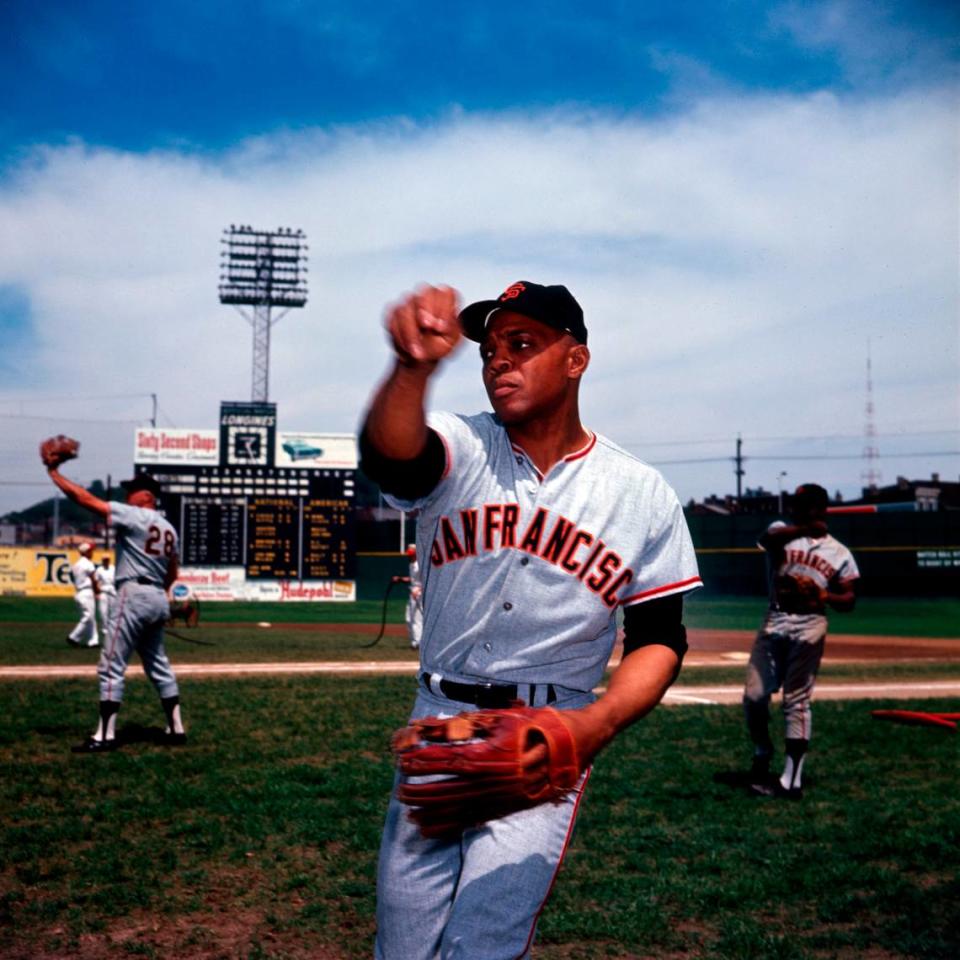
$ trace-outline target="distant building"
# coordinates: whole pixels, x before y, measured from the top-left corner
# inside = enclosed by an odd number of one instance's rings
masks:
[[[919,511],[955,510],[960,509],[960,482],[941,481],[939,473],[932,473],[931,478],[924,480],[909,480],[904,477],[898,477],[896,483],[888,486],[864,489],[861,499],[854,502],[865,504],[915,502]]]
[[[699,502],[692,500],[686,506],[687,514],[700,515],[767,515],[775,517],[781,514],[788,495],[788,490],[781,494],[768,491],[761,487],[755,488],[746,488],[739,502],[733,494],[720,497],[713,493]]]
[[[918,511],[960,510],[960,482],[941,481],[939,473],[933,473],[930,479],[912,480],[898,476],[896,483],[885,487],[864,488],[860,499],[845,501],[838,490],[831,500],[831,504],[848,506],[897,503],[915,503]],[[790,491],[784,491],[782,496],[759,487],[755,489],[747,488],[739,502],[735,496],[711,494],[699,502],[691,499],[685,508],[688,515],[766,515],[777,516],[784,513]]]

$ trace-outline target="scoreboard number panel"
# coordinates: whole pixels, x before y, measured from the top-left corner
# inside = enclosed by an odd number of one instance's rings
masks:
[[[304,502],[302,527],[303,537],[303,579],[353,579],[353,530],[351,504],[347,499],[323,499]]]
[[[247,501],[247,546],[246,569],[249,578],[284,579],[300,579],[300,504],[296,498],[255,497]]]
[[[154,474],[163,486],[162,502],[166,515],[178,530],[182,565],[204,567],[244,567],[247,578],[261,580],[356,580],[356,557],[354,506],[354,469],[239,468],[185,467],[167,467]]]
[[[184,566],[243,566],[245,559],[243,550],[245,515],[245,501],[241,498],[217,498],[213,500],[184,497],[182,505],[181,562]]]

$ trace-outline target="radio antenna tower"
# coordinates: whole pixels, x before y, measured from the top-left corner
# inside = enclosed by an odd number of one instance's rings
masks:
[[[253,359],[251,397],[252,402],[267,402],[269,398],[270,331],[273,325],[291,309],[303,307],[307,300],[307,247],[303,231],[282,227],[274,231],[256,230],[249,225],[231,226],[223,231],[219,293],[220,302],[234,306],[253,328]],[[274,317],[273,308],[282,308],[282,312]],[[251,306],[252,312],[244,311],[241,306]]]
[[[863,457],[864,467],[861,473],[861,479],[866,490],[876,490],[882,475],[879,468],[879,452],[876,442],[875,411],[873,397],[871,350],[869,338],[866,366],[866,392]]]

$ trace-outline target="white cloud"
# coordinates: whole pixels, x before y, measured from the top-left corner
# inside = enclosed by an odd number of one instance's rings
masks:
[[[771,8],[766,19],[774,30],[782,29],[790,34],[798,45],[814,53],[835,58],[842,84],[858,89],[872,88],[901,89],[907,85],[927,86],[930,77],[956,77],[955,45],[957,18],[955,6],[949,4],[905,2],[898,0],[827,0],[821,3],[788,0]]]
[[[709,101],[673,119],[580,114],[453,116],[435,127],[398,123],[278,135],[242,144],[223,157],[161,152],[140,155],[74,145],[42,151],[0,187],[0,284],[16,285],[28,295],[39,355],[20,382],[0,390],[0,412],[36,411],[35,395],[158,394],[163,414],[180,426],[212,426],[221,400],[249,397],[250,328],[216,298],[220,231],[230,223],[302,227],[310,240],[310,302],[274,327],[271,382],[283,429],[351,430],[388,359],[379,325],[384,304],[422,280],[451,282],[469,299],[490,297],[517,278],[567,283],[586,308],[594,357],[583,404],[590,425],[654,461],[709,451],[652,446],[675,438],[730,437],[720,457],[732,450],[734,436],[857,433],[862,427],[866,340],[872,337],[879,430],[895,409],[899,430],[955,427],[957,420],[957,151],[953,105],[947,94],[928,90],[884,101],[843,101],[830,96]],[[73,432],[101,436],[75,471],[80,479],[129,471],[130,426],[77,425]],[[3,480],[43,480],[34,458],[37,422],[3,419]],[[485,403],[469,344],[436,384],[435,404],[471,410]],[[685,498],[733,486],[729,464],[665,470]],[[861,464],[841,461],[808,464],[830,486],[856,492]],[[0,512],[33,501],[37,490],[0,486]],[[95,418],[80,400],[42,408],[53,417]],[[747,483],[775,485],[776,468],[757,464]],[[150,406],[136,399],[113,415],[143,418]],[[946,475],[956,472],[955,458],[940,465]]]

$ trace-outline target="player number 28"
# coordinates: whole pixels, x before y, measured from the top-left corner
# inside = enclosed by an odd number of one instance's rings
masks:
[[[171,530],[161,531],[157,526],[152,526],[148,528],[148,537],[145,544],[145,551],[148,555],[155,556],[163,555],[167,557],[172,556],[174,547],[174,536]],[[160,545],[161,538],[163,542],[161,550]]]

